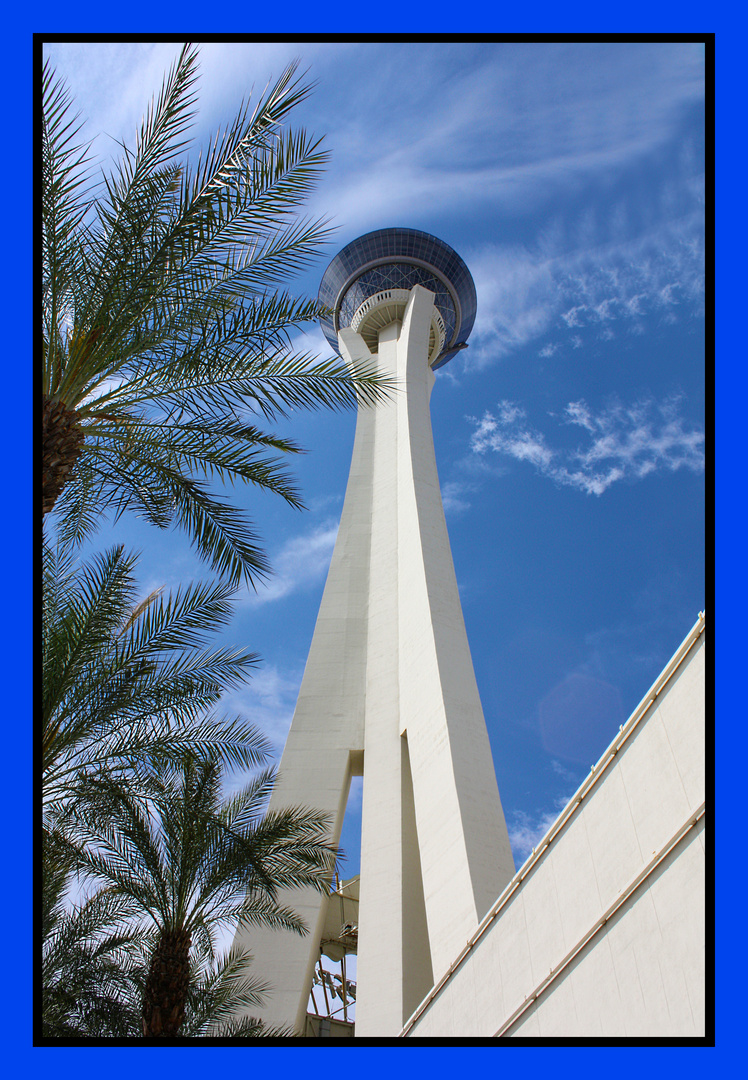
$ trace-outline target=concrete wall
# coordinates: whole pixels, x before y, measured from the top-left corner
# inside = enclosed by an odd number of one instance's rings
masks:
[[[704,906],[704,674],[703,617],[529,859],[512,880],[468,944],[404,1027],[403,1037],[701,1036],[705,1029]]]

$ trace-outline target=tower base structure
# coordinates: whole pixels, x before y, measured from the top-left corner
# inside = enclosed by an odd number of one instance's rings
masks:
[[[416,284],[384,325],[379,306],[338,332],[340,352],[351,364],[365,360],[396,381],[397,388],[387,403],[359,409],[351,468],[338,535],[294,715],[269,807],[305,806],[329,814],[334,842],[339,840],[352,776],[363,774],[363,791],[357,976],[356,1037],[394,1037],[462,949],[515,871],[466,635],[439,488],[428,404],[435,377],[429,365],[439,327],[434,317],[434,293]],[[262,1014],[267,1023],[304,1033],[308,999],[327,910],[327,899],[310,889],[280,897],[302,916],[310,932],[305,938],[251,927],[238,930],[237,940],[254,955],[254,967],[275,987]],[[369,352],[375,330],[378,351]]]

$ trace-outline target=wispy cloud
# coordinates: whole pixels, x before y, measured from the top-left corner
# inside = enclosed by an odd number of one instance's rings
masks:
[[[350,91],[334,103],[320,102],[327,129],[335,131],[336,170],[330,184],[320,194],[320,210],[334,209],[338,220],[357,222],[362,229],[376,227],[401,216],[420,221],[426,206],[430,215],[459,210],[467,202],[514,213],[554,201],[562,191],[574,192],[581,181],[626,169],[674,137],[685,108],[703,97],[703,58],[696,49],[663,46],[567,45],[548,46],[402,45],[381,49],[374,45],[362,45],[344,52],[329,47],[316,53],[323,86],[327,77],[345,81]],[[362,65],[377,69],[376,86],[357,77]],[[382,112],[398,117],[395,125],[378,124]],[[404,86],[402,72],[406,65],[411,77]]]
[[[469,350],[464,353],[465,365],[479,369],[546,335],[554,334],[556,339],[545,343],[539,352],[545,358],[552,356],[563,342],[577,348],[582,342],[578,330],[591,327],[609,341],[617,321],[636,328],[645,316],[656,315],[672,323],[684,309],[699,316],[703,311],[704,277],[703,218],[701,208],[693,208],[682,217],[633,239],[603,241],[603,225],[593,227],[586,246],[582,241],[553,233],[532,249],[525,246],[485,246],[468,255],[478,297],[478,312]]]
[[[501,401],[495,413],[486,412],[480,420],[474,419],[475,428],[471,440],[471,450],[480,456],[489,451],[530,463],[543,475],[589,494],[601,495],[618,480],[635,481],[657,471],[674,471],[684,467],[696,473],[704,469],[704,433],[678,415],[680,398],[676,396],[659,405],[651,400],[637,402],[627,406],[617,403],[595,414],[583,400],[568,403],[561,422],[583,429],[587,438],[586,444],[571,448],[554,448],[548,445],[544,434],[527,423],[526,412],[515,402]]]
[[[552,759],[550,763],[553,770],[566,784],[573,784],[578,785],[580,778],[566,766],[556,759]]]
[[[290,727],[303,672],[303,663],[293,670],[281,672],[275,665],[268,665],[254,670],[251,676],[238,691],[225,695],[222,699],[222,707],[229,712],[236,712],[252,722],[267,737],[278,757],[284,745]],[[235,787],[240,783],[241,778],[235,778]]]
[[[258,91],[296,54],[319,82],[315,93],[301,107],[297,120],[327,135],[335,165],[311,198],[310,213],[331,218],[343,228],[337,239],[341,246],[360,233],[399,221],[431,230],[436,220],[458,221],[468,205],[487,220],[531,221],[529,245],[518,243],[460,249],[476,280],[479,314],[468,348],[456,366],[482,366],[549,333],[594,325],[606,329],[623,318],[632,326],[654,309],[670,320],[684,302],[700,304],[703,291],[703,151],[682,128],[684,115],[704,96],[704,51],[692,44],[564,44],[532,45],[319,43],[208,43],[201,47],[200,110],[193,133],[199,143],[218,122],[225,122],[254,82]],[[85,102],[91,133],[106,132],[94,148],[104,158],[117,149],[115,139],[131,140],[144,108],[179,49],[174,43],[52,43],[45,48]],[[584,183],[588,207],[583,214],[569,214]],[[650,175],[654,155],[666,164]],[[395,123],[381,125],[382,115],[395,116]]]
[[[443,484],[441,489],[442,502],[446,515],[455,516],[468,510],[471,505],[468,496],[476,490],[476,485],[470,482],[456,481],[450,481]]]
[[[626,609],[618,620],[589,631],[585,636],[585,645],[588,651],[587,659],[578,669],[583,673],[614,680],[621,677],[617,673],[625,669],[629,673],[636,671],[639,688],[643,691],[660,671],[696,618],[703,601],[703,595],[688,593],[684,601],[682,576],[675,567],[664,566],[640,583],[629,596]],[[628,699],[628,710],[636,704],[636,699]]]
[[[507,828],[515,863],[518,867],[525,861],[555,821],[568,802],[572,792],[554,800],[554,808],[550,810],[540,810],[531,814],[524,811],[515,810],[507,824]]]
[[[311,531],[295,537],[288,541],[279,552],[270,556],[274,574],[267,584],[259,587],[256,592],[247,594],[246,602],[253,607],[276,601],[309,587],[319,581],[327,573],[338,530],[338,520],[327,519]]]

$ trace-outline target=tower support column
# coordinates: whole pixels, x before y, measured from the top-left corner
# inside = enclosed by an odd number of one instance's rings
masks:
[[[442,506],[431,431],[429,400],[435,377],[427,362],[434,294],[415,285],[401,321],[379,330],[379,367],[396,376],[399,389],[392,401],[375,409],[367,669],[356,1035],[375,1036],[395,1034],[460,950],[515,871],[466,636]],[[339,332],[341,354],[351,357],[366,346],[350,329]]]
[[[378,329],[377,353],[372,356],[363,337],[347,326],[338,333],[339,351],[350,363],[366,359],[397,379],[397,388],[388,402],[359,410],[352,464],[339,531],[295,712],[270,808],[305,805],[331,814],[333,840],[339,838],[351,774],[364,766],[356,1010],[356,1036],[394,1037],[434,983],[446,971],[515,871],[466,635],[439,488],[429,410],[434,375],[428,364],[435,294],[417,284],[411,290],[401,318]],[[276,987],[262,1015],[270,1025],[293,1025],[301,1035],[325,911],[324,899],[311,891],[285,893],[280,899],[301,914],[311,931],[307,938],[256,929],[240,930],[237,937],[255,956],[255,970]]]

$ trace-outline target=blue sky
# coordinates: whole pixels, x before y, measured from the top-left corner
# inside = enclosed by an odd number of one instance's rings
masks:
[[[323,136],[333,156],[308,209],[330,218],[337,231],[328,252],[293,288],[314,295],[328,260],[348,241],[369,230],[400,224],[434,233],[458,250],[475,278],[479,308],[469,347],[438,372],[431,410],[438,466],[464,614],[516,863],[518,867],[652,683],[704,607],[704,53],[697,44],[205,44],[201,50],[200,111],[194,134],[198,144],[229,118],[253,85],[260,90],[295,56],[319,84],[294,121]],[[257,522],[276,572],[265,589],[240,593],[228,640],[263,655],[263,668],[229,704],[252,716],[281,749],[292,714],[342,506],[355,422],[353,414],[295,414],[278,428],[309,451],[293,464],[309,510],[299,515],[279,500],[247,490],[235,496]],[[131,142],[138,121],[179,46],[160,44],[50,44],[46,50],[78,102],[102,162],[116,149],[115,138]],[[139,551],[143,591],[207,575],[184,538],[125,519],[95,537],[98,550],[120,539]],[[356,787],[344,836],[346,876],[357,871]],[[310,328],[303,346],[329,354],[320,329]]]

